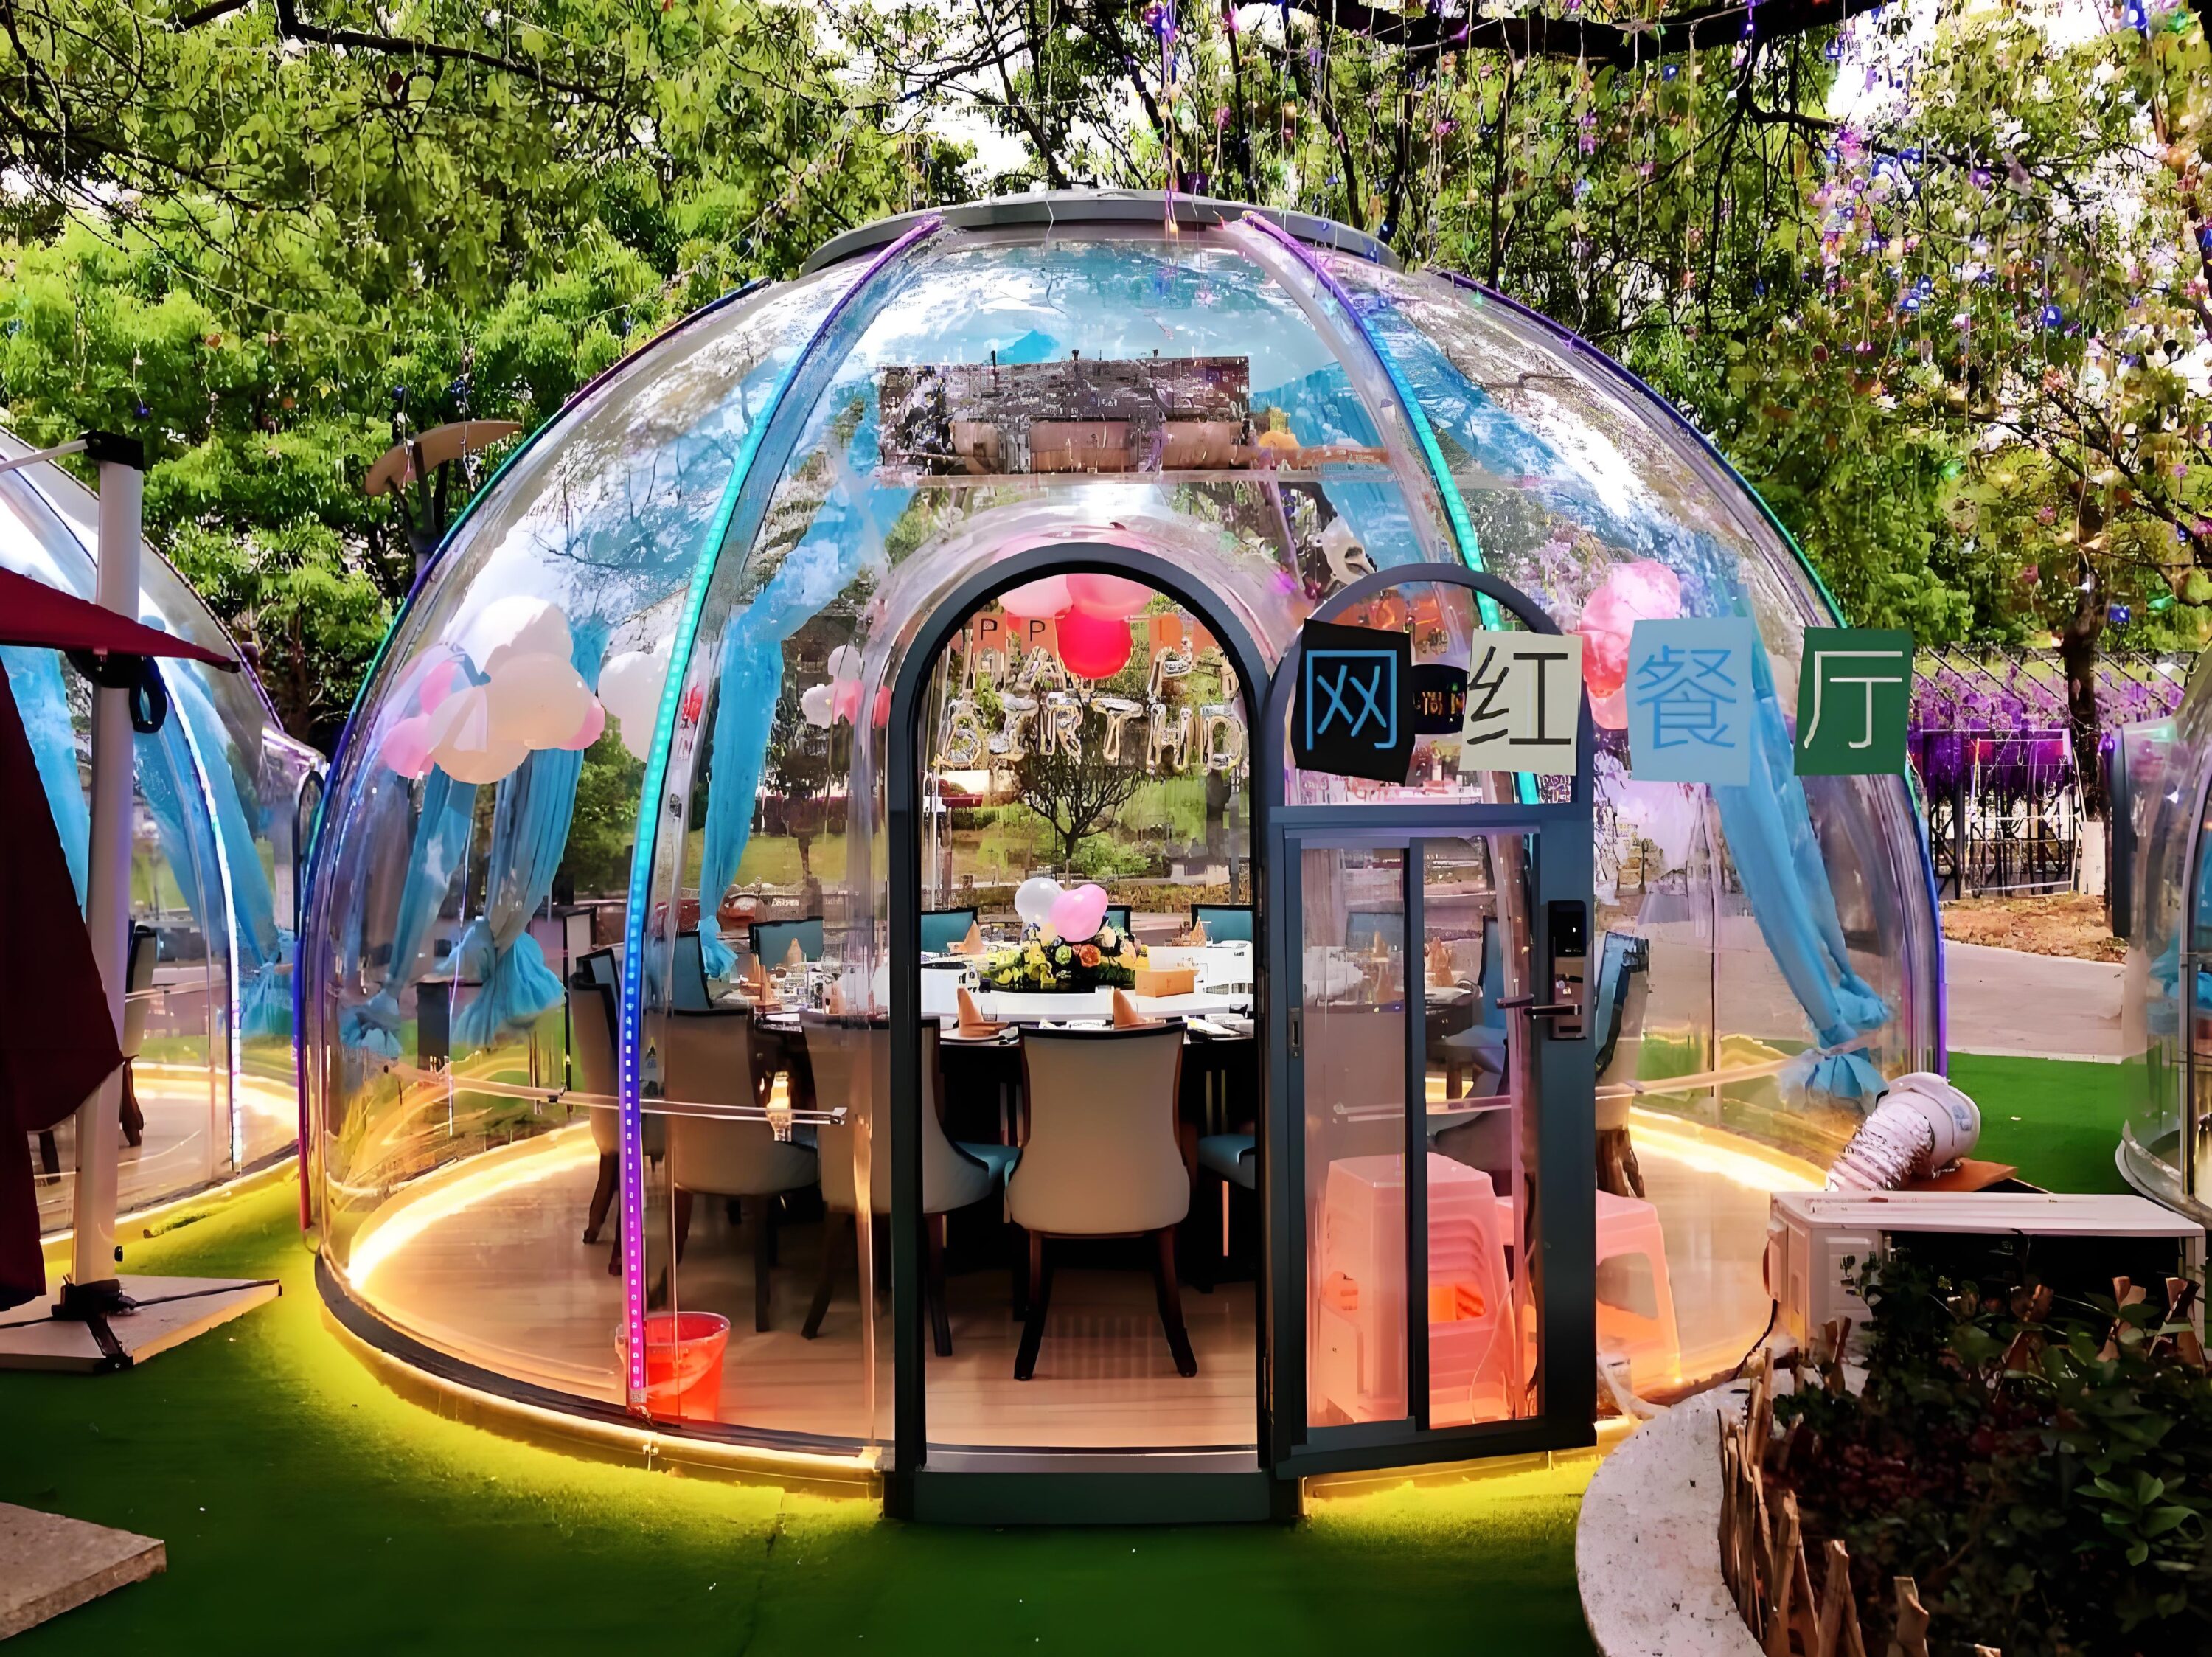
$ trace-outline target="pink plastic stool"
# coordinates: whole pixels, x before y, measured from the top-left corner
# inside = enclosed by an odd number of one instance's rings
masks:
[[[1641,1255],[1649,1265],[1656,1313],[1650,1317],[1600,1298],[1595,1307],[1600,1351],[1620,1353],[1630,1359],[1632,1385],[1640,1390],[1679,1383],[1680,1358],[1678,1331],[1665,1252],[1665,1240],[1655,1205],[1645,1200],[1613,1195],[1602,1190],[1596,1191],[1595,1263],[1601,1269],[1608,1260]]]

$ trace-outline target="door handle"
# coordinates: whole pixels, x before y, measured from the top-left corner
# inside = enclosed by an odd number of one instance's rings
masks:
[[[1579,1014],[1582,1009],[1574,1002],[1537,1004],[1531,995],[1499,1000],[1492,1004],[1500,1010],[1525,1010],[1533,1017],[1553,1018]]]

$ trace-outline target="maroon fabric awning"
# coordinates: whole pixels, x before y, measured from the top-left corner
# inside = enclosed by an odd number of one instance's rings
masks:
[[[0,569],[0,643],[196,660],[228,671],[238,670],[237,660],[199,646],[13,571]]]

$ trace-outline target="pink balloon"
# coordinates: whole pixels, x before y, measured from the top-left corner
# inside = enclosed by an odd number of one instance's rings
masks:
[[[1154,589],[1142,582],[1106,574],[1085,573],[1067,576],[1065,583],[1075,606],[1098,616],[1126,620],[1141,612],[1154,596]]]
[[[1626,691],[1624,685],[1603,694],[1591,693],[1590,706],[1594,722],[1599,727],[1612,730],[1625,730],[1627,725]]]
[[[432,664],[422,679],[418,691],[418,703],[422,712],[426,715],[434,710],[465,680],[459,663],[450,657]]]
[[[567,751],[580,751],[588,748],[597,740],[604,730],[606,716],[605,706],[594,698],[584,719],[573,736],[559,746]]]
[[[1059,617],[1069,610],[1074,602],[1070,588],[1070,578],[1054,575],[1018,587],[1001,595],[998,604],[1008,615],[1023,619],[1050,618]]]
[[[1050,923],[1056,933],[1065,941],[1079,941],[1093,937],[1103,923],[1109,899],[1106,891],[1095,884],[1086,884],[1073,890],[1063,892],[1053,905]]]
[[[1060,656],[1069,671],[1082,678],[1094,679],[1109,677],[1127,665],[1134,647],[1128,621],[1096,615],[1081,608],[1074,608],[1060,618],[1056,630]]]
[[[397,774],[411,779],[425,777],[432,767],[428,717],[418,714],[401,719],[387,730],[380,744],[379,755],[383,763]]]
[[[843,680],[836,683],[833,694],[833,722],[842,721],[849,724],[856,722],[863,699],[863,687],[859,680]]]
[[[872,712],[872,722],[875,728],[881,728],[888,726],[892,700],[892,689],[889,685],[879,689],[875,697]]]
[[[1638,619],[1674,619],[1680,615],[1680,584],[1674,570],[1655,560],[1641,560],[1613,567],[1584,606],[1577,630],[1585,639],[1583,669],[1586,685],[1594,699],[1616,695],[1625,683],[1631,635]]]

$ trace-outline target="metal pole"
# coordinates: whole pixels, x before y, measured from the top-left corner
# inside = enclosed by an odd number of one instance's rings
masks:
[[[110,1015],[120,1038],[128,970],[135,742],[128,689],[95,689],[92,725],[93,773],[87,911],[88,930],[101,972]],[[117,1280],[115,1234],[122,1073],[118,1068],[77,1110],[72,1280],[77,1295],[113,1294]],[[85,450],[98,463],[98,561],[95,596],[100,606],[136,622],[140,589],[143,451],[137,439],[91,433]]]

